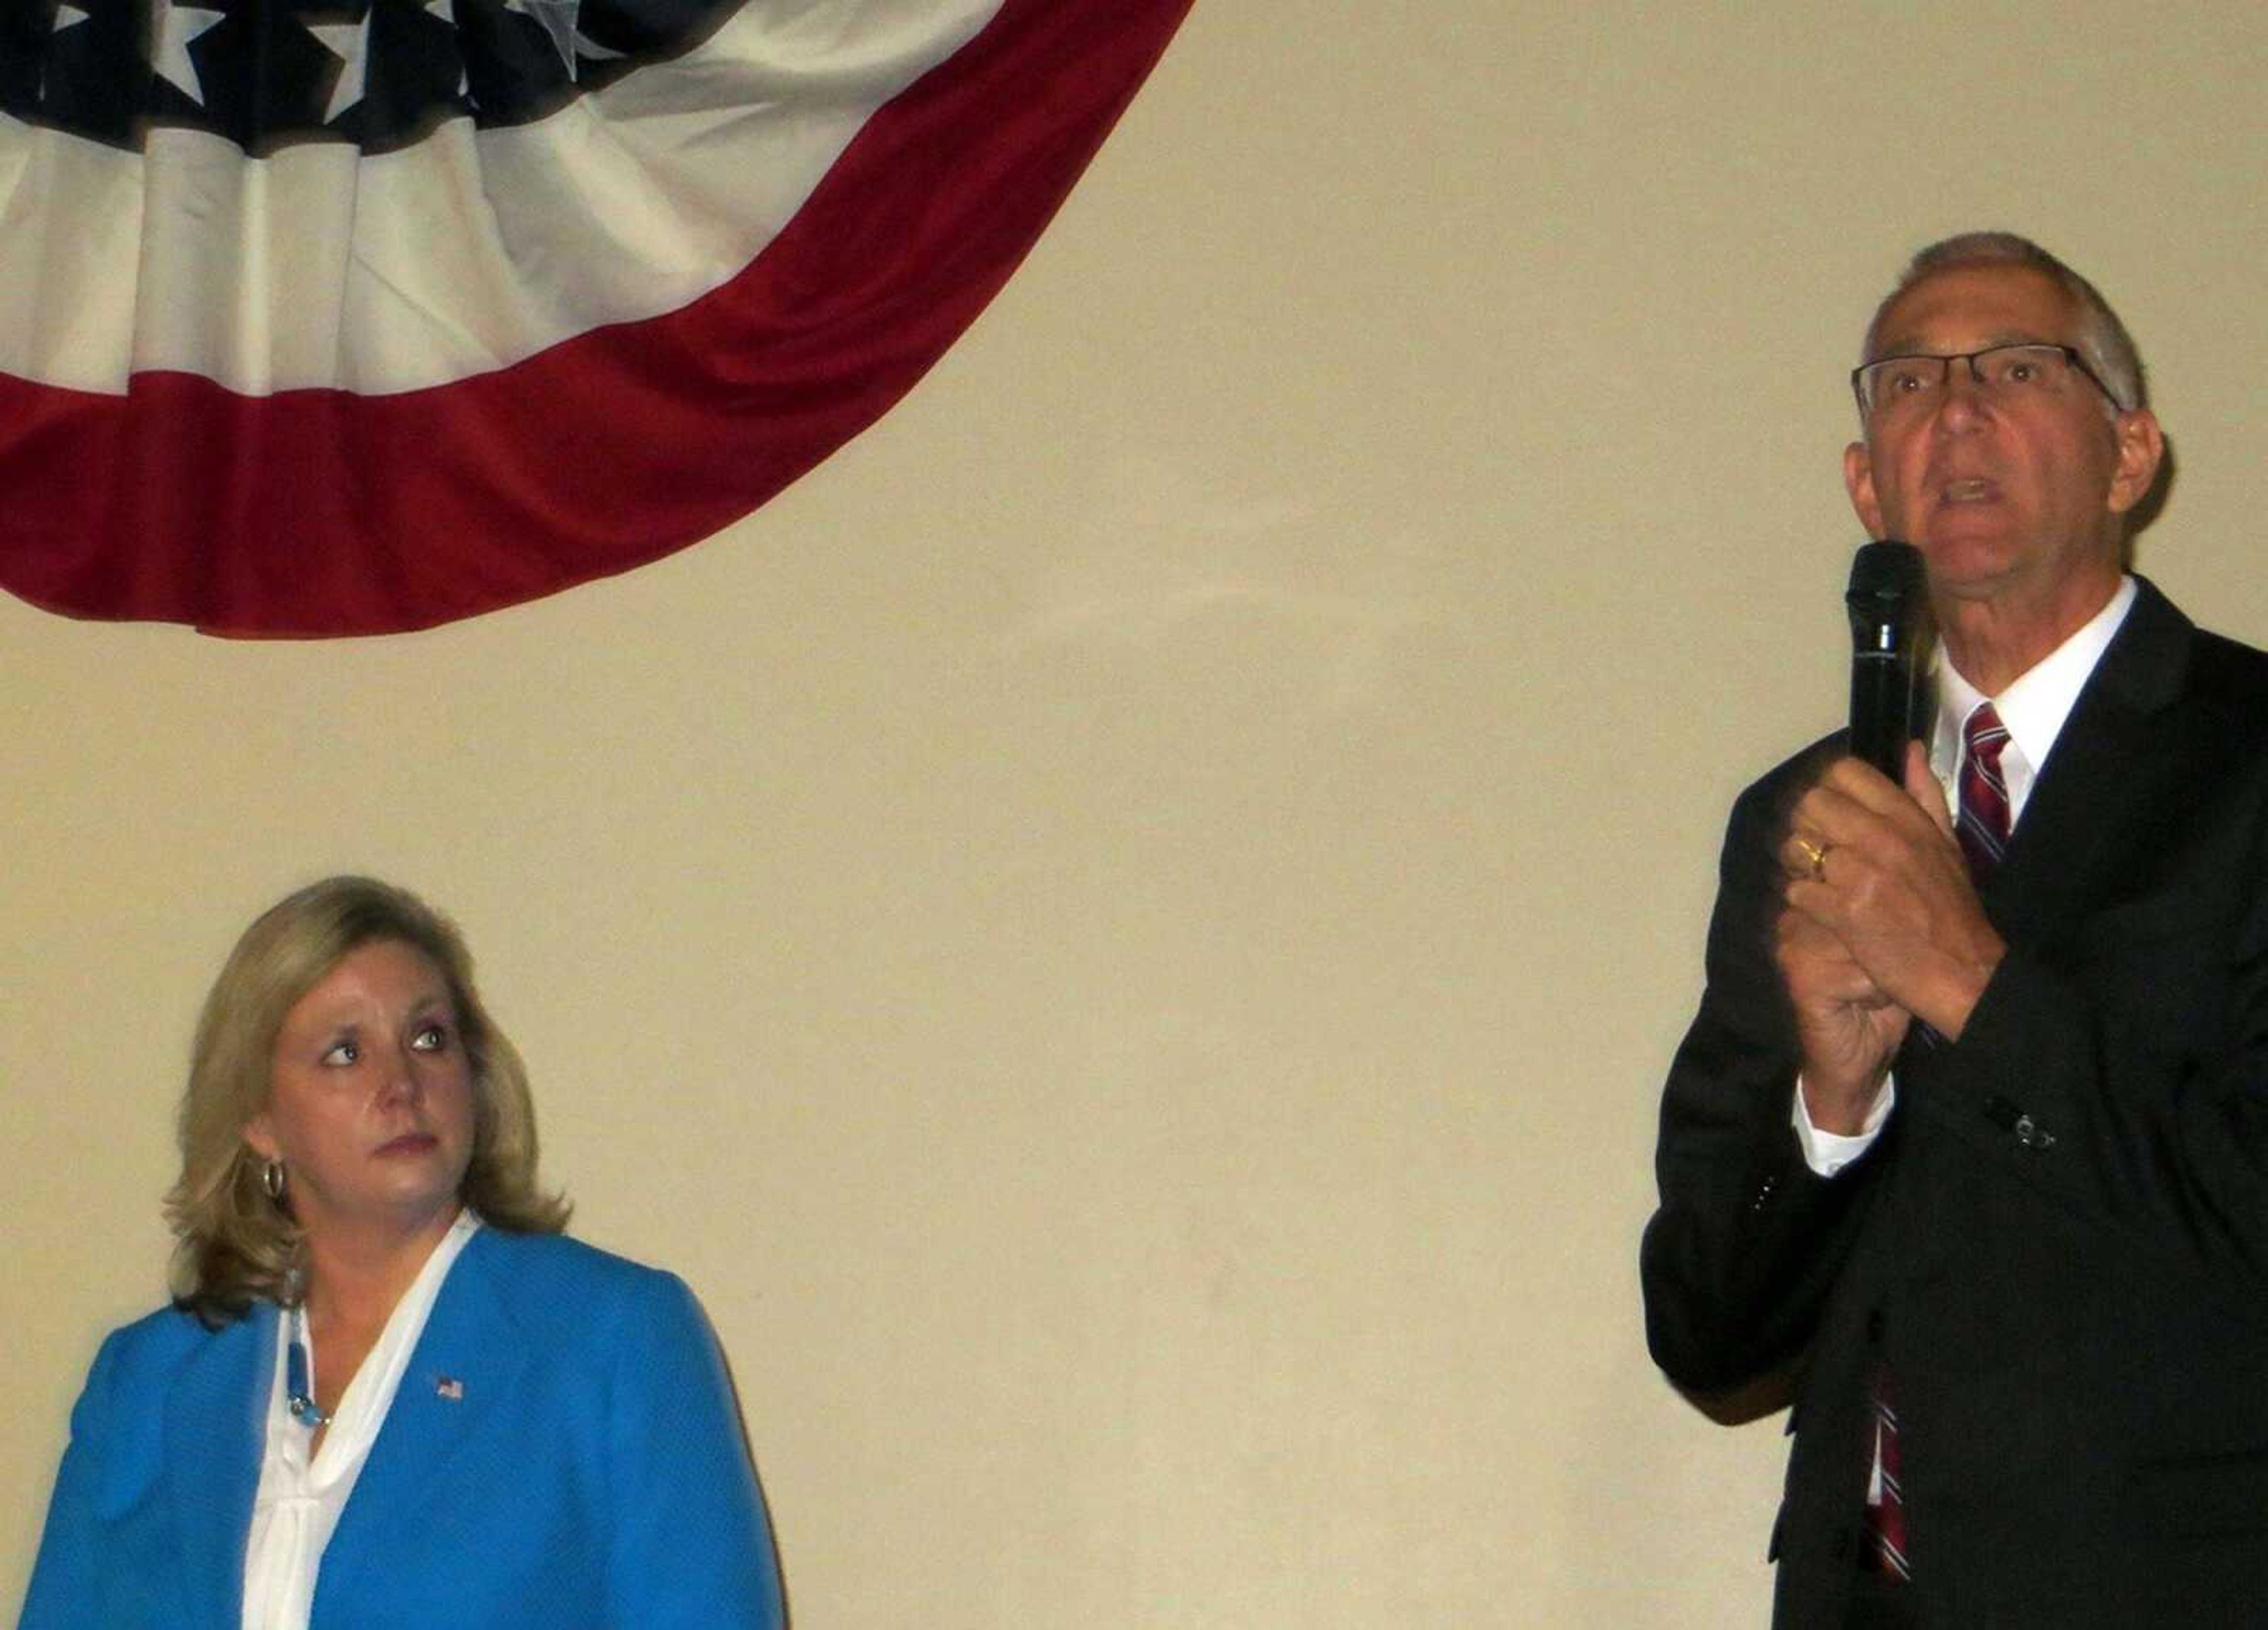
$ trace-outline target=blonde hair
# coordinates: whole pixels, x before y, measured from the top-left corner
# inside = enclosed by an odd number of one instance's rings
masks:
[[[299,889],[258,917],[239,939],[207,996],[199,1019],[177,1125],[183,1168],[164,1206],[176,1239],[169,1278],[176,1302],[213,1326],[242,1316],[255,1298],[289,1304],[298,1299],[304,1266],[304,1236],[284,1204],[269,1198],[263,1186],[263,1163],[244,1141],[244,1126],[268,1103],[276,1039],[288,1011],[349,954],[375,941],[401,942],[429,959],[446,982],[474,1081],[474,1146],[460,1198],[491,1225],[516,1232],[554,1233],[563,1228],[571,1208],[563,1198],[537,1186],[537,1141],[532,1098],[523,1061],[478,999],[469,951],[453,924],[405,889],[367,877],[338,875]]]

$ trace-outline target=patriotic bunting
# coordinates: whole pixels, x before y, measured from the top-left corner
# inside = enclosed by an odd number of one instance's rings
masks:
[[[400,631],[468,616],[643,564],[714,533],[761,504],[888,409],[945,351],[1020,262],[1171,38],[1190,0],[0,0],[0,586],[75,616],[177,621],[233,635],[322,636]]]

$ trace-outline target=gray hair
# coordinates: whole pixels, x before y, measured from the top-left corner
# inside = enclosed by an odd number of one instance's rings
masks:
[[[2123,321],[2093,284],[2056,256],[2029,239],[2003,230],[1964,232],[1931,244],[1912,256],[1891,292],[1879,305],[1867,331],[1865,358],[1874,359],[1885,316],[1897,299],[1914,285],[1940,272],[1975,266],[2013,265],[2030,268],[2049,276],[2072,299],[2080,312],[2080,330],[2073,343],[2122,410],[2132,410],[2147,407],[2146,373],[2138,350]]]

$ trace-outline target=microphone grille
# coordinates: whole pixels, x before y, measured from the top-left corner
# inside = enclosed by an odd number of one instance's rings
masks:
[[[1887,608],[1900,608],[1918,594],[1925,579],[1921,553],[1910,543],[1893,540],[1872,541],[1859,547],[1853,558],[1845,599],[1855,608],[1868,602]]]

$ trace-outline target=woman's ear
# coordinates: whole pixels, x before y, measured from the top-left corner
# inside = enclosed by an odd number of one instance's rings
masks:
[[[258,1160],[264,1162],[281,1160],[280,1146],[276,1140],[269,1116],[264,1110],[246,1122],[242,1133],[242,1140]]]

